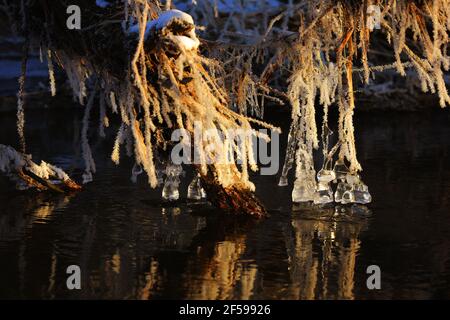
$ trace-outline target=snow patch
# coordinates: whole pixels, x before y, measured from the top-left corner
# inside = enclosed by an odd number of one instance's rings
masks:
[[[44,179],[48,179],[55,177],[60,180],[65,181],[70,180],[69,176],[61,169],[55,166],[50,164],[43,161],[38,165],[31,160],[31,155],[26,155],[18,152],[12,147],[0,144],[0,171],[17,182],[21,190],[28,188],[26,185],[21,184],[19,180],[14,179],[14,174],[18,171],[24,168],[32,172],[36,175]]]
[[[170,25],[174,20],[178,19],[195,26],[192,16],[182,11],[175,9],[162,12],[158,18],[148,22],[146,27],[145,34],[145,38],[146,40],[151,31],[157,30],[161,30]],[[189,32],[189,36],[174,35],[170,37],[172,40],[185,50],[189,51],[199,48],[200,42],[195,33],[195,27]],[[129,28],[129,33],[139,33],[139,24],[135,24]]]
[[[194,25],[194,21],[192,17],[188,14],[182,11],[175,9],[171,10],[170,10],[162,12],[158,18],[150,22],[150,28],[154,28],[158,30],[162,29],[167,26],[175,19],[179,19],[184,21],[190,24]]]

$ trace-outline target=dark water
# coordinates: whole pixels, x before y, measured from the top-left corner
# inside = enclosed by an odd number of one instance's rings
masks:
[[[258,194],[270,210],[271,217],[257,223],[225,217],[207,205],[180,202],[172,206],[160,205],[160,190],[150,190],[143,179],[136,186],[129,181],[131,162],[124,160],[120,167],[115,167],[108,159],[112,143],[91,139],[98,166],[96,180],[74,195],[22,194],[12,193],[2,189],[0,195],[0,298],[71,298],[152,299],[171,298],[214,299],[412,299],[450,298],[450,110],[434,112],[411,114],[359,114],[356,119],[359,157],[364,169],[363,176],[375,200],[368,208],[358,207],[318,210],[293,207],[290,201],[290,189],[276,187],[277,177],[255,177]],[[68,121],[67,111],[44,111],[27,113],[27,137],[29,150],[36,160],[43,159],[58,164],[77,176],[80,166],[74,139],[77,123]],[[14,114],[0,116],[0,143],[15,143]],[[80,265],[82,272],[82,290],[66,290],[66,268],[73,264]],[[381,267],[381,290],[368,290],[366,269],[370,264]]]

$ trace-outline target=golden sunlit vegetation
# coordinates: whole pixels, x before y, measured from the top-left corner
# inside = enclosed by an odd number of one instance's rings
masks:
[[[155,160],[162,151],[170,149],[170,129],[183,128],[194,134],[194,123],[200,123],[203,129],[216,129],[217,135],[203,142],[204,146],[222,141],[242,160],[242,164],[207,163],[210,154],[200,154],[201,163],[196,167],[210,200],[220,208],[262,216],[266,211],[253,194],[254,186],[249,179],[249,169],[256,171],[258,167],[253,155],[251,135],[240,145],[226,136],[230,130],[252,130],[254,136],[264,139],[268,137],[251,128],[264,127],[278,130],[262,120],[266,101],[292,106],[289,138],[280,185],[287,185],[288,171],[295,166],[296,178],[293,194],[293,201],[330,202],[330,182],[338,178],[341,201],[368,203],[372,198],[358,174],[362,169],[357,157],[353,117],[356,104],[355,93],[357,85],[369,85],[376,74],[391,68],[403,76],[412,76],[407,70],[414,70],[423,91],[437,94],[442,108],[450,103],[444,74],[450,67],[448,52],[448,32],[450,28],[450,2],[446,0],[384,0],[250,1],[241,12],[223,10],[211,1],[197,1],[197,5],[189,6],[183,1],[162,4],[155,0],[129,0],[125,1],[109,1],[110,5],[100,7],[89,1],[42,1],[37,3],[24,1],[3,1],[15,31],[25,37],[24,58],[18,98],[17,125],[23,153],[26,147],[23,131],[25,120],[23,100],[27,53],[34,46],[38,46],[48,60],[51,92],[55,94],[54,64],[60,66],[66,73],[75,98],[85,109],[81,139],[81,147],[85,163],[84,182],[90,182],[96,169],[88,139],[90,115],[93,108],[100,108],[99,134],[103,136],[111,114],[119,114],[120,122],[111,158],[118,165],[122,146],[146,173],[151,187],[158,186]],[[83,7],[83,29],[67,30],[63,13],[69,4]],[[333,105],[339,110],[337,143],[330,146],[329,109]],[[388,43],[382,50],[392,61],[380,64],[380,59],[370,50],[381,42]],[[324,158],[322,168],[316,173],[313,153],[321,147]],[[323,124],[316,124],[316,110],[323,108]],[[354,190],[361,193],[346,200],[346,190]],[[177,5],[185,11],[174,10]]]

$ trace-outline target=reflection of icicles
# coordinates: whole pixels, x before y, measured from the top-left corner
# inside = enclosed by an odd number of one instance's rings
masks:
[[[202,186],[201,185],[201,180],[199,175],[196,175],[190,184],[189,183],[188,189],[187,198],[193,200],[200,200],[206,198],[206,193]]]
[[[239,268],[244,270],[239,270],[241,273],[241,280],[240,278],[241,286],[241,294],[238,299],[247,300],[251,299],[254,293],[255,289],[256,281],[258,273],[257,265],[254,264],[245,269],[243,267]]]
[[[171,207],[167,208],[162,208],[161,213],[164,216],[171,216],[169,217],[173,218],[181,214],[181,209],[178,207]]]
[[[359,204],[352,204],[351,206],[345,205],[336,205],[334,208],[334,217],[337,218],[342,218],[346,216],[351,218],[352,217],[356,216],[361,217],[368,217],[372,215],[372,212],[367,206]]]
[[[145,286],[139,292],[139,297],[143,300],[148,300],[152,296],[154,289],[154,287],[158,284],[159,278],[158,273],[159,269],[159,265],[158,261],[153,259],[152,257],[150,264],[150,266],[149,271],[145,273]]]
[[[360,234],[368,228],[367,212],[362,205],[342,206],[336,206],[337,213],[332,209],[318,209],[303,210],[292,216],[292,221],[283,227],[288,258],[290,278],[290,284],[286,289],[287,299],[354,299],[355,262],[360,250]]]
[[[163,199],[171,201],[175,201],[179,199],[179,189],[178,191],[180,180],[180,176],[182,172],[182,169],[181,165],[168,164],[166,168],[166,177],[163,188],[162,195]]]
[[[65,196],[53,201],[44,201],[38,206],[36,208],[33,212],[33,218],[37,220],[32,221],[35,224],[43,224],[48,223],[51,219],[55,211],[64,208],[69,204],[71,197],[69,196]]]
[[[247,266],[242,264],[241,258],[245,251],[246,247],[246,237],[243,235],[237,235],[230,239],[218,242],[214,247],[213,255],[202,269],[201,276],[191,280],[192,284],[189,288],[187,295],[188,299],[216,300],[231,299],[238,299],[251,298],[254,292],[255,283],[258,275],[258,270],[256,265]],[[203,247],[199,247],[199,252],[201,253],[206,249]],[[240,292],[235,288],[241,288]]]

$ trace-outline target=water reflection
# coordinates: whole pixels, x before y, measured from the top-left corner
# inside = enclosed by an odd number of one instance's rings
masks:
[[[185,206],[181,207],[160,207],[160,215],[153,220],[137,220],[133,222],[143,227],[143,239],[139,234],[131,235],[123,242],[112,244],[104,251],[110,251],[100,259],[92,256],[92,249],[98,250],[99,239],[81,249],[81,255],[78,259],[82,270],[88,270],[83,282],[83,287],[88,288],[75,297],[93,298],[100,294],[105,298],[136,298],[140,299],[163,298],[224,299],[250,299],[257,268],[247,269],[240,259],[246,248],[245,234],[254,222],[225,216],[219,216],[210,211],[210,216],[197,216],[186,213],[191,209]],[[100,219],[97,219],[95,229],[112,227],[98,225]],[[68,295],[63,289],[55,295]],[[91,241],[85,240],[86,245]],[[82,262],[90,259],[89,263]],[[135,218],[142,216],[136,214]]]
[[[19,239],[25,230],[31,227],[35,224],[45,224],[52,220],[54,214],[65,209],[66,208],[74,194],[59,195],[39,194],[28,194],[16,194],[10,198],[6,198],[2,197],[0,200],[2,203],[2,214],[0,214],[0,243],[4,241],[10,241]]]
[[[89,293],[82,296],[86,298],[94,297],[100,294],[107,298],[116,298],[120,297],[146,299],[171,298],[204,299],[251,299],[266,294],[259,268],[267,269],[271,261],[261,260],[248,244],[249,240],[259,228],[270,227],[275,222],[273,218],[260,222],[215,214],[195,216],[187,215],[188,207],[165,207],[160,209],[161,219],[152,237],[153,244],[133,242],[118,247],[100,261],[98,268],[91,264],[91,270],[85,284],[89,287]],[[297,299],[331,298],[350,299],[354,298],[353,290],[354,282],[355,262],[360,244],[359,235],[368,226],[367,217],[361,214],[361,209],[367,214],[363,207],[340,207],[337,213],[334,208],[322,210],[295,210],[293,215],[282,223],[285,246],[274,248],[280,251],[284,250],[288,262],[286,270],[282,263],[276,272],[289,274],[290,279],[289,283],[280,283],[278,289],[283,292],[282,298]],[[152,252],[139,250],[139,246],[157,248]],[[86,247],[82,251],[83,255],[90,250]]]
[[[98,143],[98,173],[94,182],[86,186],[82,192],[67,196],[40,194],[9,194],[0,186],[0,298],[102,299],[268,299],[449,298],[450,172],[449,168],[450,138],[449,119],[439,115],[435,116],[400,117],[372,116],[358,120],[356,129],[360,138],[359,155],[365,169],[364,178],[374,195],[373,214],[365,207],[339,207],[323,209],[291,206],[290,192],[282,188],[274,188],[277,179],[269,177],[255,177],[258,194],[271,211],[271,218],[257,222],[247,221],[221,215],[207,204],[192,204],[182,200],[172,205],[160,205],[161,190],[151,191],[144,180],[132,185],[129,179],[133,163],[124,160],[120,167],[113,167],[109,161],[110,145]],[[70,166],[74,159],[71,145],[67,145],[73,133],[68,125],[62,136],[59,122],[48,116],[49,124],[31,130],[30,151],[37,156]],[[366,285],[366,266],[377,263],[382,269],[382,290],[368,292]],[[73,264],[80,265],[82,272],[82,291],[69,291],[66,287],[66,268]],[[0,132],[14,132],[6,129],[11,120],[0,119]],[[46,124],[39,112],[35,121],[29,116],[29,123]],[[186,186],[180,186],[181,194],[186,194]],[[420,135],[414,129],[421,124]]]
[[[257,274],[257,266],[251,261],[242,261],[242,257],[247,248],[246,244],[247,234],[249,230],[256,222],[250,220],[240,219],[226,216],[222,216],[208,221],[204,229],[200,231],[191,244],[191,248],[195,253],[195,257],[188,264],[184,279],[190,283],[187,287],[186,297],[192,299],[249,299],[252,295],[254,284]]]
[[[27,242],[23,241],[17,242],[29,231],[30,231],[37,225],[44,225],[51,222],[57,212],[63,210],[67,207],[73,195],[69,194],[63,195],[33,194],[26,194],[14,194],[8,198],[1,197],[2,207],[5,209],[0,212],[0,244],[8,248],[8,244],[18,242],[17,250],[17,267],[18,275],[16,284],[18,291],[22,293],[25,291],[27,271],[27,266],[29,258],[28,251],[31,250]],[[52,292],[55,284],[55,278],[56,254],[52,251],[49,282],[48,292]]]
[[[356,259],[360,246],[359,234],[369,226],[367,218],[371,212],[364,206],[355,205],[353,206],[338,206],[326,209],[302,208],[294,207],[294,214],[291,223],[285,227],[286,245],[289,258],[289,269],[291,281],[290,290],[290,296],[295,299],[354,299],[354,279]],[[336,288],[335,292],[329,288]]]

